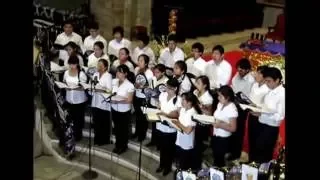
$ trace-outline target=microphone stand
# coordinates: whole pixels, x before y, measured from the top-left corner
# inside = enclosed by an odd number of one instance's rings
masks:
[[[139,151],[139,160],[138,165],[139,169],[138,174],[138,179],[140,180],[141,176],[141,166],[142,162],[141,164],[142,160],[142,141],[143,143],[142,139],[139,143],[140,144]],[[147,108],[148,102],[148,98],[150,97],[146,97],[144,103],[144,107],[143,112],[144,110],[143,114],[145,115],[145,112]]]
[[[92,170],[91,156],[92,140],[91,133],[92,129],[91,124],[92,126],[92,115],[93,117],[92,106],[91,108],[90,115],[89,132],[89,169],[82,174],[82,176],[84,179],[88,179],[88,180],[92,179],[96,179],[98,177],[98,173]],[[90,90],[93,97],[94,94],[95,88],[94,82],[91,81],[90,84],[91,82],[91,86]]]

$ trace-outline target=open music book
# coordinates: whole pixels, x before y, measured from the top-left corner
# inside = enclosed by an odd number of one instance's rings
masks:
[[[60,66],[56,63],[51,61],[50,64],[50,70],[53,72],[61,72],[66,70],[67,68],[64,66]]]
[[[81,86],[86,90],[89,89],[90,91],[91,87],[91,85],[89,84],[80,82]],[[107,91],[105,89],[98,84],[94,87],[91,88],[93,88],[98,91]]]
[[[192,116],[192,120],[198,122],[202,124],[207,124],[207,125],[211,124],[215,122],[215,118],[212,116],[204,115],[196,114]]]
[[[182,132],[182,129],[177,126],[172,122],[174,120],[172,119],[161,115],[159,116],[161,121],[166,121],[169,125],[170,126],[181,132]]]
[[[253,112],[268,113],[272,113],[274,112],[269,109],[265,107],[256,107],[244,104],[239,104],[242,109],[245,110],[247,109],[253,111]]]
[[[55,81],[55,84],[59,87],[57,88],[64,89],[76,89],[80,87],[77,85],[69,85],[69,86],[65,83],[57,81]]]
[[[162,111],[158,110],[160,109],[146,107],[142,106],[141,105],[141,109],[144,114],[146,114],[147,118],[147,120],[153,122],[160,121],[160,117],[156,114]]]

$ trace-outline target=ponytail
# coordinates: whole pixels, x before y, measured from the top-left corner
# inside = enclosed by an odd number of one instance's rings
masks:
[[[200,103],[197,97],[191,92],[188,92],[184,93],[180,96],[182,96],[186,99],[185,100],[192,103],[192,107],[195,109],[198,114],[202,114],[202,111],[199,105]]]

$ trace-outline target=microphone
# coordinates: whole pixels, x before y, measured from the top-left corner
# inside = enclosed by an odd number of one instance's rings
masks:
[[[94,79],[90,82],[94,84],[94,85],[98,84],[99,80],[98,82],[98,77],[96,76],[94,76]]]
[[[111,100],[112,97],[117,95],[117,93],[115,92],[113,93],[108,97],[103,99],[105,100],[102,101],[103,104],[103,102],[107,102]]]

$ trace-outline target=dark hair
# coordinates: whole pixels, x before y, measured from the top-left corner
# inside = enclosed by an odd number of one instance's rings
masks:
[[[236,64],[237,69],[238,67],[245,70],[251,70],[251,65],[249,60],[245,58],[241,58],[243,59],[240,59]]]
[[[263,66],[258,66],[256,71],[258,71],[262,73],[262,75],[264,71],[268,68],[270,67],[266,65],[261,65]]]
[[[94,46],[98,46],[102,51],[104,48],[104,46],[103,42],[99,41],[98,41],[94,43]]]
[[[180,84],[178,80],[175,78],[171,78],[166,82],[167,86],[168,86],[172,87],[177,88],[176,93],[175,91],[176,96],[173,100],[173,104],[174,104],[176,103],[179,92],[179,88]]]
[[[198,42],[197,42],[192,45],[192,49],[198,49],[199,52],[203,53],[204,51],[204,47],[202,43]]]
[[[172,34],[168,36],[168,42],[171,41],[177,42],[177,38],[175,34]]]
[[[125,36],[124,35],[124,30],[122,26],[117,26],[113,28],[113,35],[117,33],[120,33],[121,37]]]
[[[227,99],[227,97],[230,102],[234,102],[235,98],[235,96],[234,92],[230,86],[226,85],[222,86],[218,89],[218,93],[219,91],[224,97],[225,98]]]
[[[124,50],[126,54],[127,56],[128,54],[128,59],[127,60],[132,64],[135,69],[136,65],[133,61],[130,55],[129,56],[130,53],[128,49],[129,48],[124,47],[120,49],[119,52],[122,50]]]
[[[97,22],[92,22],[88,25],[88,29],[93,29],[98,30],[99,28],[99,26]]]
[[[142,35],[140,35],[136,38],[141,41],[142,41],[144,45],[148,45],[150,40],[149,36],[144,34]]]
[[[130,53],[128,49],[129,48],[124,47],[120,49],[119,52],[122,50],[124,50],[126,54],[127,55],[131,54]]]
[[[183,74],[186,74],[187,72],[187,63],[186,65],[185,61],[181,60],[177,61],[176,61],[175,65],[177,65],[181,70],[182,72],[183,70]]]
[[[63,22],[63,26],[64,26],[68,24],[72,26],[73,28],[73,21],[69,20],[67,20]]]
[[[264,78],[269,77],[273,79],[274,80],[280,79],[278,80],[280,81],[282,80],[282,76],[281,72],[278,68],[272,67],[270,67],[266,69],[264,74],[263,75]]]
[[[103,64],[107,69],[108,70],[109,63],[108,62],[106,59],[100,59],[98,62],[104,63]]]
[[[68,64],[74,64],[79,65],[79,59],[77,55],[71,55],[68,60]]]
[[[217,45],[213,47],[212,52],[217,51],[221,52],[220,53],[220,54],[224,54],[224,49],[222,45]]]
[[[193,107],[194,107],[196,111],[200,114],[202,114],[202,112],[199,106],[200,103],[197,97],[195,97],[197,96],[192,93],[194,92],[187,92],[185,93],[184,93],[180,96],[185,98],[184,99],[188,102],[191,102],[192,106]]]
[[[205,90],[210,90],[210,82],[208,77],[203,75],[198,77],[197,76],[196,80],[201,80],[201,81],[205,86],[206,84]]]
[[[166,69],[165,65],[161,64],[157,64],[154,68],[154,69],[158,69],[159,71],[163,73],[164,71],[165,73]]]
[[[121,65],[119,65],[116,70],[118,72],[120,72],[128,75],[129,71],[130,71],[127,65],[123,64]]]
[[[139,57],[143,57],[145,63],[145,67],[148,67],[149,61],[150,61],[149,56],[146,55],[146,54],[142,54],[138,56],[138,60],[141,58]]]
[[[79,47],[75,42],[71,41],[70,41],[64,46],[65,48],[69,46],[73,49],[78,49]]]

